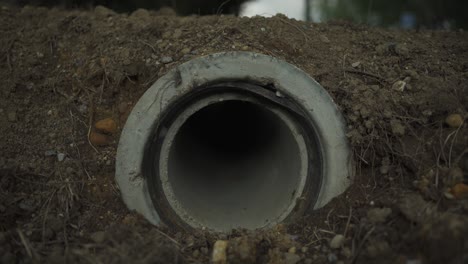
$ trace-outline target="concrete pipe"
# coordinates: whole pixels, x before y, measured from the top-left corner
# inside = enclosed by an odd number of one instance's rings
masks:
[[[228,231],[234,228],[254,229],[268,227],[286,221],[290,221],[324,205],[347,188],[352,180],[353,172],[352,157],[345,133],[345,125],[342,117],[333,101],[321,86],[301,70],[287,63],[269,56],[244,52],[228,52],[195,59],[180,65],[159,79],[140,99],[130,114],[122,133],[118,149],[116,167],[116,179],[125,202],[129,208],[137,211],[154,224],[165,224],[186,229],[202,228],[214,231]]]

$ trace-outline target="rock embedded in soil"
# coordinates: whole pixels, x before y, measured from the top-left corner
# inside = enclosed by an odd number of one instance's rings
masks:
[[[405,135],[405,130],[406,130],[404,125],[399,121],[395,119],[394,119],[390,121],[390,123],[391,129],[393,134],[397,136],[401,136]]]
[[[337,236],[336,234],[330,242],[330,248],[334,249],[338,249],[339,248],[344,244],[345,238],[343,235],[339,234]]]
[[[57,155],[57,159],[60,163],[61,162],[65,159],[66,154],[62,153],[58,153]]]
[[[404,91],[406,86],[406,82],[404,81],[398,80],[400,81],[396,81],[392,86],[392,89],[396,91],[402,92]]]
[[[212,259],[212,263],[215,264],[226,264],[227,262],[227,257],[226,250],[227,252],[228,241],[222,240],[217,240],[214,244],[213,248]]]
[[[459,128],[463,123],[463,117],[459,114],[450,114],[450,115],[446,117],[445,122],[449,127],[455,128]]]
[[[173,62],[173,61],[172,57],[167,56],[163,56],[165,57],[162,57],[160,61],[165,64],[167,64]]]
[[[375,224],[380,223],[384,223],[392,212],[391,208],[371,208],[367,213],[367,217],[369,220],[371,222]]]
[[[414,193],[409,193],[404,196],[399,202],[398,206],[402,214],[409,220],[416,223],[422,223],[428,219],[428,218],[433,217],[437,215],[437,208],[435,204],[428,202],[423,199],[421,195]]]
[[[468,199],[468,185],[463,183],[459,183],[457,184],[451,188],[451,193],[455,198],[460,199]]]
[[[106,17],[114,15],[116,15],[116,13],[112,10],[100,5],[99,5],[95,7],[94,12],[98,17]]]
[[[111,118],[107,118],[100,120],[95,123],[95,128],[101,132],[106,133],[112,134],[116,132],[117,130],[117,125],[115,121]]]
[[[296,254],[292,253],[288,253],[290,252],[286,253],[285,254],[284,259],[284,263],[287,264],[294,264],[298,263],[301,259],[301,257]]]
[[[89,139],[92,144],[96,146],[105,146],[110,144],[110,140],[109,137],[100,133],[92,131],[89,136]]]

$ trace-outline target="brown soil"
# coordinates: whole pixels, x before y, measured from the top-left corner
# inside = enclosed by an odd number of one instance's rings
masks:
[[[468,116],[468,34],[464,32],[386,30],[345,23],[313,24],[288,19],[280,15],[270,18],[238,18],[229,16],[177,17],[167,10],[159,12],[137,11],[130,15],[114,13],[102,7],[90,12],[26,7],[22,9],[2,7],[0,14],[0,263],[54,262],[113,263],[206,263],[210,261],[214,242],[220,239],[228,240],[227,257],[230,263],[468,263],[468,204],[466,186],[468,167],[468,126],[463,122]],[[251,232],[236,229],[229,234],[188,233],[152,226],[124,206],[114,181],[114,162],[119,133],[132,106],[149,86],[167,71],[180,63],[201,55],[230,50],[254,51],[281,58],[305,70],[327,89],[346,117],[356,161],[357,173],[355,182],[351,188],[324,208],[297,222],[267,230]],[[119,129],[94,147],[88,142],[88,135],[97,120],[110,117],[117,121]]]

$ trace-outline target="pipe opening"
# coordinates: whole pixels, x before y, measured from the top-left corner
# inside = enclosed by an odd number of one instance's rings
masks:
[[[181,219],[195,227],[203,227],[223,231],[238,227],[253,229],[275,224],[284,220],[293,209],[297,198],[301,195],[307,172],[307,150],[298,125],[288,113],[270,105],[265,105],[251,98],[223,96],[221,102],[218,96],[187,108],[186,113],[181,113],[171,126],[163,144],[163,153],[168,152],[166,156],[162,155],[161,164],[164,191],[169,203]]]

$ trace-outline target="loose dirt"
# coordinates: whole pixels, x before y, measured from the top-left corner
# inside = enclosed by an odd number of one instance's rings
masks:
[[[1,7],[0,15],[0,263],[57,262],[116,263],[206,263],[211,261],[214,244],[218,240],[229,241],[217,243],[215,260],[238,263],[468,263],[468,152],[467,110],[468,102],[468,33],[460,31],[409,31],[387,30],[340,22],[317,24],[295,21],[280,15],[270,18],[240,18],[229,16],[177,17],[169,10],[157,11],[138,10],[131,14],[117,14],[101,6],[92,11],[63,11],[58,9]],[[201,230],[193,233],[152,226],[124,206],[113,178],[115,157],[119,134],[132,107],[148,87],[166,72],[180,63],[202,55],[231,50],[253,51],[278,57],[302,68],[326,88],[345,116],[356,163],[356,180],[351,188],[324,208],[296,222],[261,231],[234,230],[228,234],[210,234]]]

